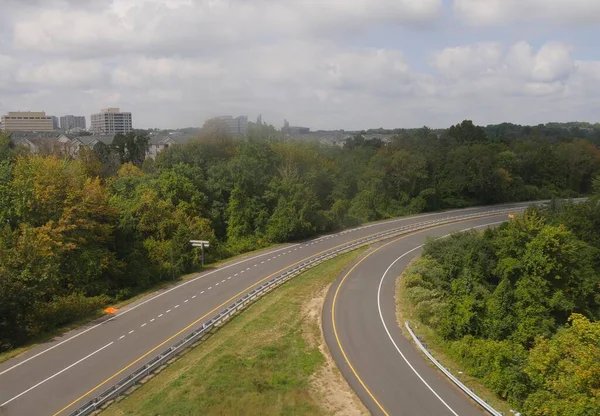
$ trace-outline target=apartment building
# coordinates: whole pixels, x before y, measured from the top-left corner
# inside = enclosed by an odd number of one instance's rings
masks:
[[[83,130],[87,129],[86,128],[86,117],[84,116],[65,115],[60,117],[60,128],[64,130],[70,130],[76,128]]]
[[[53,131],[53,123],[52,116],[47,116],[45,112],[34,112],[29,111],[25,112],[10,112],[6,115],[1,116],[2,131],[13,132],[27,131],[34,132],[49,132]]]
[[[90,130],[93,135],[101,135],[116,134],[120,133],[125,134],[132,131],[132,116],[130,112],[121,112],[119,108],[107,108],[101,110],[100,113],[92,114],[91,117],[91,126]]]

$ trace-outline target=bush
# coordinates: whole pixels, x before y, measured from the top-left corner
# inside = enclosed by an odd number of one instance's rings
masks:
[[[104,295],[93,297],[86,297],[78,292],[70,295],[57,298],[49,302],[38,302],[34,304],[29,317],[28,330],[30,336],[34,337],[79,319],[91,316],[109,302],[110,298]]]

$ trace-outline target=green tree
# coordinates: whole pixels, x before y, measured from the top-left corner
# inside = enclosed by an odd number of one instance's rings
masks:
[[[551,338],[538,338],[533,349],[530,351],[525,371],[532,381],[534,390],[527,398],[524,403],[523,412],[528,415],[537,416],[559,416],[566,415],[583,416],[600,414],[600,323],[590,321],[580,314],[573,314],[569,319],[569,325],[561,329]]]
[[[118,155],[121,163],[132,163],[137,166],[141,167],[145,159],[146,152],[148,148],[149,138],[146,134],[134,132],[123,134],[120,133],[116,134],[111,145],[112,149],[114,149]]]

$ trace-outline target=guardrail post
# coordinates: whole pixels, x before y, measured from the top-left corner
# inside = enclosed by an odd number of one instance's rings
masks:
[[[212,318],[207,322],[203,323],[199,330],[195,331],[195,335],[174,346],[169,347],[167,351],[158,355],[155,359],[159,367],[174,355],[179,348],[191,345],[197,340],[202,340],[206,330],[209,330],[232,314],[232,311],[240,311],[254,300],[295,276],[325,261],[374,241],[384,240],[413,231],[429,228],[430,224],[452,223],[462,218],[477,218],[494,214],[498,211],[487,211],[482,213],[451,217],[439,220],[427,221],[397,228],[379,233],[347,244],[330,252],[314,257],[287,271],[263,285],[238,299],[235,303]],[[149,376],[151,367],[147,363],[112,387],[72,413],[71,416],[85,414],[91,406],[95,410],[101,407],[108,397],[118,396],[128,389],[124,387],[134,385],[141,379],[141,375]],[[195,241],[191,244],[201,244],[207,247],[209,242]],[[521,210],[525,207],[510,209],[511,213]]]

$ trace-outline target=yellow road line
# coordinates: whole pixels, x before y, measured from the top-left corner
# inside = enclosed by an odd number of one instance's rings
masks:
[[[129,364],[106,379],[52,415],[56,416],[68,409],[107,383],[112,380],[137,363],[164,345],[192,327],[208,316],[253,288],[274,276],[294,266],[312,258],[341,247],[380,234],[385,231],[375,233],[346,242],[339,245],[322,251],[304,258],[273,273],[244,289],[190,324],[136,359]],[[482,216],[455,222],[439,225],[440,226],[477,219],[486,216],[482,212]],[[429,230],[436,227],[430,227],[421,231]],[[390,236],[385,236],[384,239],[393,238]],[[407,230],[408,235],[413,233]],[[373,241],[370,244],[377,242]]]
[[[339,348],[346,362],[354,375],[367,393],[385,415],[389,416],[389,414],[362,380],[348,358],[346,353],[342,346],[337,330],[335,322],[335,307],[337,298],[341,288],[347,277],[361,264],[371,256],[380,250],[403,239],[416,234],[454,224],[471,221],[483,218],[481,217],[477,217],[440,225],[414,231],[403,235],[377,248],[369,253],[361,259],[343,276],[336,289],[332,302],[331,316],[334,335]],[[488,217],[492,217],[495,215],[491,215]],[[504,215],[505,214],[501,214],[497,216]]]
[[[325,253],[355,242],[380,234],[385,231],[382,231],[349,241],[304,258],[273,273],[241,291],[224,302],[190,324],[141,356],[123,368],[64,407],[52,416],[56,416],[69,408],[125,371],[158,349],[207,317],[235,299],[242,295],[249,290],[276,275],[298,264]]]

